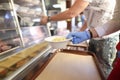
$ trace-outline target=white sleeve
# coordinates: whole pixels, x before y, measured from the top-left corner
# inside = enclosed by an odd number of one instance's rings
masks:
[[[99,37],[103,36],[113,33],[120,30],[120,7],[119,3],[120,5],[120,0],[115,0],[117,1],[116,4],[116,5],[113,17],[111,20],[101,26],[99,26],[95,27],[95,29],[98,34],[98,36],[101,36]]]
[[[99,37],[101,37],[107,35],[108,35],[115,32],[120,30],[120,21],[116,21],[112,20],[106,23],[102,26],[95,27],[96,32],[97,32]]]
[[[85,0],[83,1],[91,2],[94,0]]]

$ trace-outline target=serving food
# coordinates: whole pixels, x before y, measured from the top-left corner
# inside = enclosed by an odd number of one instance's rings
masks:
[[[62,36],[51,36],[46,38],[45,37],[45,41],[47,41],[51,47],[55,49],[59,49],[66,48],[67,45],[71,39],[66,39],[66,37]]]
[[[52,41],[56,42],[65,41],[66,39],[66,38],[61,36],[60,38],[59,36],[54,38],[53,39]]]

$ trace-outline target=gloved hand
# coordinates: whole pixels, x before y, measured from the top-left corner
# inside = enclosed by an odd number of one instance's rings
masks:
[[[72,42],[73,44],[77,44],[86,40],[90,39],[90,35],[89,31],[84,31],[80,32],[72,32],[67,35],[67,38],[70,38],[68,39],[72,38]]]

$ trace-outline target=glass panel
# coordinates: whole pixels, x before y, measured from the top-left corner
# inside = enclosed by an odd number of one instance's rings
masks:
[[[15,7],[8,9],[4,8],[6,9],[1,8],[0,11],[1,11],[0,13],[3,20],[2,21],[0,24],[0,54],[4,53],[4,51],[8,51],[10,52],[5,53],[7,54],[0,55],[0,80],[4,80],[3,79],[8,77],[12,75],[16,77],[17,76],[11,73],[13,73],[17,71],[27,63],[37,56],[39,55],[42,50],[44,51],[48,45],[45,41],[44,43],[44,38],[49,36],[48,30],[46,26],[47,25],[43,26],[39,24],[40,22],[40,18],[42,14],[43,16],[42,3],[41,4],[40,0],[13,0]],[[18,48],[13,50],[11,49],[18,46],[19,46],[22,39],[25,44],[25,46],[21,47]],[[12,13],[13,9],[15,12],[16,10],[17,16],[14,16],[13,11]],[[16,27],[17,22],[15,18],[17,17],[19,23]],[[8,0],[1,0],[0,0],[1,3],[1,1],[3,2]],[[7,3],[11,4],[8,2],[11,1],[12,3],[12,0],[9,0]],[[19,37],[19,33],[20,34],[22,38]],[[19,29],[21,32],[21,33],[17,30]],[[33,47],[33,44],[37,44],[38,45],[34,45]],[[13,51],[9,51],[10,50],[12,50]],[[7,80],[9,79],[4,79]],[[20,24],[20,28],[19,26]],[[30,46],[31,44],[32,46]],[[10,5],[9,6],[10,8]]]
[[[16,9],[18,20],[22,33],[23,37],[23,41],[26,47],[26,45],[28,45],[35,44],[40,42],[44,40],[45,37],[49,36],[48,30],[45,24],[44,26],[42,25],[40,25],[40,21],[41,17],[42,16],[44,12],[42,7],[43,7],[41,0],[14,0],[15,5],[14,5]]]
[[[39,43],[43,41],[45,37],[49,36],[48,35],[48,32],[45,26],[37,26],[33,27],[23,27],[21,28],[22,32],[23,38],[25,45],[29,45]]]
[[[19,35],[17,34],[16,30],[0,30],[0,52],[3,52],[12,48],[16,47],[20,45]]]
[[[15,29],[16,25],[15,24],[13,13],[12,11],[4,10],[0,10],[0,29],[8,29],[6,30],[11,29]]]
[[[40,0],[33,0],[35,1],[29,0],[14,0],[15,3],[15,7],[17,7],[16,10],[18,17],[20,26],[23,27],[37,26],[41,24],[39,24],[40,20],[40,16],[43,14],[42,7]]]
[[[0,0],[0,55],[9,51],[18,46],[20,46],[20,42],[19,33],[17,32],[17,28],[15,20],[15,18],[12,7],[11,6],[11,2],[10,4],[9,0]]]

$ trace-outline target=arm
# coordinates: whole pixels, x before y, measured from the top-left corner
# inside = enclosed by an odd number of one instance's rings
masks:
[[[51,16],[50,19],[52,21],[58,21],[63,20],[70,19],[76,16],[80,13],[84,11],[84,9],[88,6],[89,2],[82,0],[76,0],[75,3],[71,6],[72,7],[67,10],[58,14]],[[41,19],[41,23],[46,24],[48,21],[47,22],[48,18],[47,16],[44,16],[42,20]]]
[[[100,28],[101,27],[96,27],[95,29],[99,36],[103,36],[108,35],[117,31],[120,30],[120,21],[114,21],[112,20],[110,21],[105,24]]]
[[[119,3],[120,5],[120,0],[115,0],[117,1],[116,4],[114,11],[113,18],[109,21],[101,26],[97,26],[96,28],[90,30],[94,30],[92,31],[93,37],[99,37],[103,36],[108,35],[115,32],[120,30],[120,7]],[[95,32],[94,33],[94,31],[95,31]]]
[[[116,19],[113,19],[109,21],[101,26],[98,26],[94,28],[91,28],[88,30],[77,32],[72,32],[68,34],[67,38],[72,38],[72,42],[75,44],[79,43],[92,38],[100,37],[111,34],[120,30],[120,19],[119,21],[117,17]]]
[[[72,42],[75,44],[77,44],[84,41],[89,39],[103,36],[108,35],[117,31],[120,30],[120,21],[116,21],[112,20],[106,23],[102,26],[99,26],[95,28],[91,28],[88,30],[77,32],[72,32],[68,34],[67,38],[72,38]]]
[[[70,19],[78,15],[79,15],[79,13],[83,12],[86,7],[88,6],[89,2],[88,2],[81,0],[76,0],[72,7],[65,11],[56,15],[52,16],[51,15],[51,20],[54,21],[63,20]]]
[[[76,43],[80,43],[81,42],[89,39],[92,38],[100,37],[111,34],[120,30],[120,4],[119,6],[120,0],[116,0],[118,1],[115,8],[113,18],[112,19],[101,26],[96,26],[95,28],[91,28],[87,31],[77,32],[72,32],[68,34],[67,38],[72,38],[72,42]]]
[[[85,20],[85,22],[81,28],[80,31],[83,31],[87,29],[87,22]]]
[[[91,28],[90,31],[92,32],[93,38],[98,37],[99,37],[103,36],[108,35],[115,32],[120,30],[120,21],[116,21],[112,20],[106,23],[102,26],[99,26],[95,28]]]

